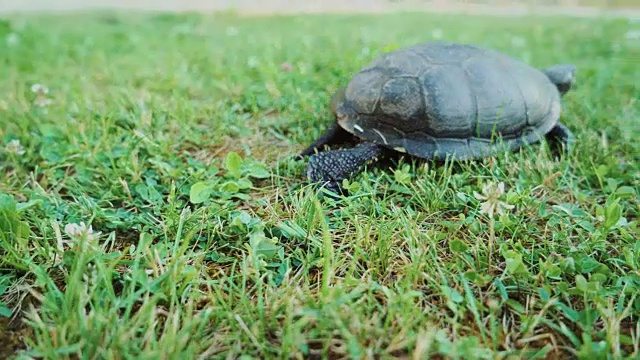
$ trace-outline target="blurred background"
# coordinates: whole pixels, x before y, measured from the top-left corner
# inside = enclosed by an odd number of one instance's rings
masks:
[[[640,0],[0,0],[0,12],[6,12],[87,10],[92,9],[108,8],[182,11],[205,10],[233,10],[244,13],[291,13],[365,11],[370,12],[383,12],[397,10],[420,10],[442,12],[459,12],[515,15],[521,13],[565,13],[588,16],[610,13],[614,14],[631,15],[640,13]]]

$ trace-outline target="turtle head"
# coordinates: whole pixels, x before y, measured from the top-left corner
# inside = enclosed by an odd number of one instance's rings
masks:
[[[341,87],[332,95],[330,105],[330,110],[331,114],[335,119],[337,116],[337,111],[339,106],[344,102],[345,98],[346,87]]]
[[[566,64],[562,64],[560,65],[554,65],[542,70],[549,79],[557,88],[560,94],[563,95],[567,93],[575,85],[576,77],[576,68],[574,65]]]

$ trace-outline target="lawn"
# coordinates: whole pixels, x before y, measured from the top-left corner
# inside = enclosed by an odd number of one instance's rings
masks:
[[[637,217],[640,210],[640,127],[638,41],[624,36],[639,25],[623,19],[502,18],[409,14],[244,18],[229,14],[96,14],[7,16],[0,23],[0,357],[111,359],[244,358],[539,358],[628,359],[640,357],[640,243]],[[562,62],[577,65],[577,86],[564,97],[562,120],[578,138],[573,153],[555,160],[544,143],[481,161],[434,163],[405,158],[366,171],[349,182],[350,196],[336,200],[318,197],[305,178],[306,161],[293,158],[330,125],[329,96],[362,67],[381,53],[436,38],[493,47],[539,68]],[[483,211],[482,189],[502,182],[504,211],[491,217]]]

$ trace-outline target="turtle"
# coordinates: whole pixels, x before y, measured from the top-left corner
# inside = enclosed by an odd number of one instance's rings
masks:
[[[560,154],[570,152],[575,138],[571,130],[559,121],[561,113],[561,99],[575,84],[576,66],[572,64],[557,64],[538,69],[494,49],[473,44],[442,41],[420,43],[384,53],[360,69],[345,86],[338,88],[330,99],[330,113],[334,121],[320,137],[298,154],[298,158],[309,156],[306,173],[309,180],[337,194],[343,194],[342,181],[360,173],[366,165],[376,163],[383,154],[390,152],[430,160],[475,160],[494,155],[499,151],[515,151],[525,146],[543,140],[560,149]],[[351,147],[324,150],[323,147],[352,143]]]

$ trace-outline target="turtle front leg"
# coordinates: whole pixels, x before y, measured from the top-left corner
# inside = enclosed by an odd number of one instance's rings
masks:
[[[546,138],[552,150],[557,157],[562,153],[568,155],[573,149],[573,145],[575,142],[575,137],[571,130],[564,125],[559,123],[546,134]],[[564,151],[561,150],[562,147],[564,147]]]
[[[384,150],[381,146],[368,142],[362,143],[352,148],[346,149],[332,150],[312,155],[309,160],[307,170],[307,176],[311,182],[316,183],[337,194],[344,194],[344,190],[341,185],[343,180],[351,177],[362,171],[364,166],[375,162]]]
[[[297,158],[301,159],[305,156],[311,155],[317,150],[321,151],[324,146],[327,146],[343,144],[353,139],[353,136],[341,127],[336,123],[333,123],[319,138],[298,154]]]

